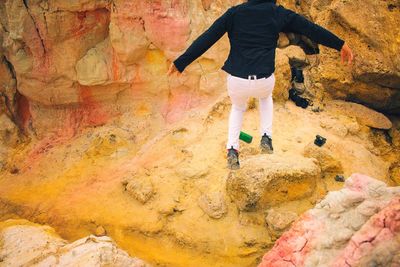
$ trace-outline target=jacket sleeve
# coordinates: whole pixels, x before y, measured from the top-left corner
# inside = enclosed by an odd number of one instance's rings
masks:
[[[281,32],[290,32],[297,33],[303,35],[307,37],[316,43],[335,49],[340,51],[344,43],[344,41],[331,32],[324,28],[308,20],[304,17],[292,11],[279,6],[279,15],[281,22]]]
[[[185,68],[204,53],[224,35],[227,31],[227,24],[229,19],[232,14],[232,7],[220,17],[202,34],[195,40],[183,54],[174,61],[176,68],[181,72],[183,72]]]

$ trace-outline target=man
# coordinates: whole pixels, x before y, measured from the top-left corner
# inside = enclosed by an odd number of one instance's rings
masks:
[[[229,131],[227,147],[228,168],[237,170],[240,166],[239,161],[239,137],[248,97],[259,97],[261,143],[260,147],[263,153],[273,153],[272,138],[272,128],[273,108],[272,93],[275,83],[274,71],[275,67],[275,51],[280,32],[302,34],[316,43],[341,51],[342,64],[346,61],[351,64],[353,57],[352,51],[344,41],[329,31],[311,22],[292,11],[276,5],[276,0],[250,0],[245,3],[230,8],[212,24],[210,28],[197,38],[184,54],[177,58],[169,68],[168,75],[184,71],[187,66],[203,54],[227,32],[231,48],[230,53],[222,69],[228,73],[227,80],[227,88],[232,104],[229,122]]]

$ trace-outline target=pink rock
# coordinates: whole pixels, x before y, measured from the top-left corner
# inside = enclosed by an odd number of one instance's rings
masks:
[[[316,220],[308,214],[304,214],[292,227],[289,231],[283,234],[269,253],[264,256],[262,261],[258,267],[283,266],[300,266],[304,264],[304,260],[309,252],[310,250],[310,245],[309,240],[315,239],[317,235],[323,228],[323,223]],[[306,226],[305,222],[313,222]]]
[[[400,192],[399,188],[389,188],[381,182],[360,174],[355,174],[346,180],[345,188],[340,191],[332,192],[315,208],[302,215],[289,231],[283,234],[272,249],[263,257],[259,267],[292,266],[330,266],[334,267],[351,266],[368,266],[373,263],[382,266],[396,266],[400,264],[397,254],[400,249]],[[363,198],[342,210],[339,219],[332,219],[330,214],[338,211],[332,208],[350,201],[361,194]],[[358,207],[366,200],[370,205],[374,202],[375,214],[371,217],[358,214]],[[352,227],[355,220],[361,224],[361,228]],[[342,232],[346,234],[341,238],[337,238]]]
[[[162,50],[165,50],[178,52],[186,48],[186,41],[189,39],[190,31],[189,4],[187,0],[183,0],[173,1],[171,6],[163,1],[157,0],[158,1],[146,2],[144,18],[147,37],[153,42],[155,46]]]
[[[400,235],[400,220],[397,218],[400,207],[400,198],[395,198],[390,204],[378,213],[373,216],[362,228],[361,230],[356,233],[348,244],[340,254],[336,258],[331,265],[333,267],[345,266],[346,263],[361,266],[359,261],[363,258],[368,258],[373,254],[373,250],[380,245],[388,241],[393,240]],[[387,249],[397,249],[393,246]],[[400,262],[391,262],[394,264],[400,264]],[[400,248],[400,244],[397,243],[398,248]]]

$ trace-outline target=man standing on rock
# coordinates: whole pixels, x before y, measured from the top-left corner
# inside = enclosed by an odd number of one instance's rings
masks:
[[[335,49],[341,52],[342,63],[347,60],[350,65],[353,59],[352,51],[345,42],[329,31],[313,23],[292,11],[276,5],[276,0],[250,0],[242,4],[230,8],[220,17],[201,35],[197,38],[187,50],[171,64],[167,75],[182,73],[187,66],[203,54],[227,32],[231,48],[230,53],[222,69],[228,73],[227,80],[227,88],[232,104],[229,122],[229,130],[227,147],[228,168],[233,169],[240,168],[238,151],[239,147],[239,137],[242,125],[243,115],[246,109],[248,97],[259,97],[261,133],[260,149],[264,153],[273,153],[272,138],[272,129],[273,107],[272,93],[275,83],[275,51],[280,32],[288,33],[289,32],[304,35],[316,43]]]

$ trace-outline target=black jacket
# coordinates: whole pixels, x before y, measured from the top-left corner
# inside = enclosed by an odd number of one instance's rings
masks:
[[[273,0],[249,0],[248,2],[229,8],[226,12],[213,23],[209,29],[196,39],[186,52],[174,61],[175,66],[181,73],[191,63],[203,54],[227,32],[230,42],[231,49],[228,57],[222,69],[234,76],[243,77],[248,77],[248,75],[254,75],[267,77],[273,73],[275,69],[275,51],[280,32],[288,32],[297,33],[306,36],[313,41],[317,43],[340,51],[345,42],[329,31],[313,23],[292,11],[281,6],[277,6]]]

